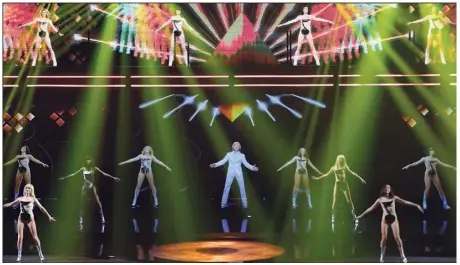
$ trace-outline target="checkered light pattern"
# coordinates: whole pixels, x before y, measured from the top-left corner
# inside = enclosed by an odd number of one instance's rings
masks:
[[[13,129],[18,133],[19,133],[23,130],[27,123],[27,122],[31,122],[35,117],[35,115],[34,114],[30,112],[25,115],[25,116],[20,113],[19,112],[13,115],[7,112],[3,114],[3,129],[5,132],[9,132]]]
[[[406,115],[403,115],[402,118],[405,123],[409,126],[411,127],[415,127],[417,124],[416,120]],[[452,107],[446,107],[444,110],[444,114],[448,116],[450,116],[456,119],[456,107],[450,108]],[[425,106],[421,105],[418,106],[418,111],[424,116],[425,116],[430,112]],[[438,117],[439,113],[438,113],[433,114]]]
[[[77,112],[76,108],[72,108],[74,107],[70,108],[67,112],[63,110],[56,111],[50,114],[52,115],[48,116],[50,117],[50,119],[54,120],[57,126],[62,127],[65,123],[65,119],[64,121],[65,115],[66,113],[72,116],[74,116]]]

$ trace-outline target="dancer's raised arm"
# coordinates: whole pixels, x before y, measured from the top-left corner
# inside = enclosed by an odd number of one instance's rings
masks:
[[[139,155],[135,157],[125,161],[119,163],[119,165],[122,165],[138,161],[140,160],[140,155]]]
[[[110,174],[106,173],[97,167],[94,168],[103,175],[111,178],[118,182],[120,181],[120,179],[112,176]]]
[[[367,214],[374,210],[378,205],[380,200],[380,198],[376,200],[374,204],[367,209],[360,215],[355,218],[360,219],[363,217]]]
[[[4,204],[3,207],[6,208],[7,208],[18,205],[20,202],[18,197],[17,199],[9,203]]]
[[[170,19],[169,19],[161,26],[155,31],[157,33],[169,24],[172,23],[171,17]]]
[[[43,166],[44,167],[49,167],[48,165],[42,162],[35,158],[31,155],[28,155],[28,158],[32,161]]]
[[[168,170],[169,171],[171,171],[171,169],[161,161],[154,156],[152,154],[152,158],[153,162],[154,162],[162,166]]]
[[[54,217],[51,216],[48,212],[40,203],[37,198],[34,198],[34,202],[41,211],[46,215],[47,215],[48,218],[50,222],[52,221],[56,221]]]
[[[19,155],[16,156],[11,160],[5,163],[4,166],[6,166],[14,163],[18,161],[19,157]]]
[[[419,206],[419,205],[409,201],[404,200],[397,196],[395,196],[395,202],[396,200],[399,204],[400,203],[411,206],[416,207],[419,211],[423,213],[424,212],[421,206]]]
[[[312,160],[308,159],[308,165],[318,173],[318,174],[323,175],[323,173],[317,169],[311,161]]]
[[[77,171],[76,172],[64,177],[59,178],[58,180],[61,181],[68,178],[72,177],[78,174],[79,173],[85,169],[83,167],[81,168]]]
[[[331,168],[327,173],[322,175],[318,177],[312,177],[313,179],[318,180],[322,178],[327,177],[333,170],[333,168]]]
[[[247,168],[252,171],[258,171],[258,167],[257,169],[256,165],[253,165],[249,164],[247,160],[246,159],[245,155],[243,153],[243,165]]]
[[[281,27],[295,23],[299,21],[300,20],[300,16],[299,16],[294,19],[284,23],[278,25],[277,27]]]
[[[297,157],[293,157],[290,161],[287,162],[276,171],[280,171],[286,167],[294,163],[295,161],[296,163]]]
[[[364,184],[366,184],[366,181],[362,178],[356,173],[351,170],[347,165],[346,167],[348,172],[359,179],[360,179],[360,181]]]
[[[223,165],[227,162],[229,158],[229,154],[227,153],[225,157],[221,160],[216,163],[211,164],[210,167],[213,168],[219,167]]]
[[[451,169],[456,170],[456,167],[445,163],[441,161],[438,159],[437,160],[438,164],[444,167],[450,168]]]
[[[332,24],[335,23],[329,20],[313,16],[312,19],[316,21],[324,22]]]
[[[424,158],[422,158],[416,162],[410,164],[405,166],[404,168],[403,166],[403,170],[407,170],[408,168],[416,166],[423,163],[424,162]]]
[[[31,21],[25,24],[20,25],[19,28],[20,28],[24,27],[29,26],[37,22],[37,18],[36,18]]]

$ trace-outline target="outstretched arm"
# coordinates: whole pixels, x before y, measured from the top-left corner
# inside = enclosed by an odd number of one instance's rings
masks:
[[[424,162],[424,158],[421,158],[419,161],[415,162],[405,166],[405,167],[402,168],[405,170],[406,170],[411,167],[416,166]]]
[[[445,163],[441,161],[438,159],[438,164],[444,167],[450,168],[454,170],[456,170],[456,167],[453,166]]]
[[[372,211],[378,206],[380,198],[376,200],[374,204],[367,209],[360,215],[356,218],[359,219],[360,219],[367,214]]]
[[[351,170],[347,165],[347,171],[351,174],[359,179],[360,179],[360,181],[364,184],[366,184],[366,181],[357,174],[355,172],[351,171]]]
[[[184,24],[193,32],[198,35],[200,34],[190,26],[190,24],[185,20],[187,19],[183,19]]]
[[[119,165],[123,165],[129,163],[136,162],[134,161],[139,161],[140,159],[140,155],[137,156],[137,157],[124,161],[119,163]]]
[[[20,203],[19,198],[17,199],[12,202],[4,204],[3,207],[6,208],[17,205]]]
[[[407,23],[408,25],[413,24],[415,24],[423,22],[433,17],[432,15],[427,15],[429,16],[425,16],[424,18],[410,22]]]
[[[97,167],[94,168],[103,175],[111,178],[118,182],[119,180],[120,182],[120,179],[112,176],[109,174],[104,172],[100,169]]]
[[[258,169],[254,164],[254,166],[247,162],[249,161],[247,161],[245,156],[243,153],[243,165],[247,168],[252,171],[257,171]]]
[[[171,18],[170,20],[169,18],[165,23],[156,30],[156,32],[158,32],[164,28],[166,26],[172,22]]]
[[[395,196],[395,201],[396,201],[403,204],[415,207],[419,209],[419,211],[423,213],[423,210],[419,205],[409,201],[404,200],[397,196]]]
[[[33,155],[28,155],[29,159],[34,162],[43,166],[44,167],[48,167],[48,165],[40,161],[32,156]]]
[[[294,19],[284,23],[278,25],[277,27],[281,27],[292,24],[300,20],[299,16]]]
[[[154,156],[152,154],[152,160],[156,163],[162,166],[168,170],[169,171],[171,171],[171,169],[161,161]]]
[[[318,174],[323,175],[323,173],[318,170],[313,164],[309,158],[308,161],[308,165],[318,173]]]
[[[313,16],[312,19],[316,21],[324,22],[328,23],[333,24],[333,22],[325,19]]]
[[[14,163],[18,161],[18,156],[16,156],[16,157],[9,161],[4,164],[4,166],[6,166]]]
[[[293,157],[290,161],[287,162],[276,171],[281,171],[281,170],[295,162],[297,159],[297,157]]]
[[[20,27],[19,25],[20,28],[24,27],[29,26],[37,22],[37,21],[36,17],[35,19],[25,24],[22,24]]]
[[[49,24],[53,31],[61,36],[63,36],[63,35],[61,32],[60,34],[58,28],[56,28],[52,22],[51,18],[50,20],[49,18]]]
[[[51,216],[47,211],[40,203],[38,200],[38,199],[35,198],[35,201],[34,201],[38,208],[48,217],[49,221],[55,221],[54,217]]]
[[[327,176],[331,173],[333,169],[331,168],[327,173],[322,175],[318,177],[313,177],[313,179],[318,180]]]
[[[80,172],[84,170],[83,166],[82,168],[81,168],[76,172],[64,177],[57,179],[61,181],[63,180],[74,176]]]
[[[211,164],[211,167],[214,168],[219,167],[223,165],[227,162],[229,158],[229,154],[227,153],[225,157],[221,160],[216,163]]]

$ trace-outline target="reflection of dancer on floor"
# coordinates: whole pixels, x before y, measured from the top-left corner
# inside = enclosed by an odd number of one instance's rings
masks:
[[[425,184],[425,188],[422,205],[424,210],[428,209],[427,208],[427,198],[428,198],[431,186],[432,181],[438,192],[443,204],[443,209],[447,210],[451,209],[447,202],[445,194],[443,189],[441,183],[437,170],[437,164],[449,168],[456,170],[454,166],[449,165],[440,161],[438,158],[434,157],[435,153],[434,149],[430,148],[429,151],[429,156],[423,157],[418,161],[403,167],[403,170],[407,170],[408,168],[416,166],[424,163],[426,169],[424,178]]]
[[[309,45],[317,65],[320,65],[320,61],[314,43],[313,37],[311,31],[311,24],[312,20],[324,22],[333,24],[333,22],[325,19],[319,18],[313,15],[308,14],[308,7],[306,6],[303,10],[303,14],[292,20],[277,26],[278,27],[289,25],[294,23],[299,22],[301,27],[298,37],[297,45],[293,64],[297,66],[297,61],[299,58],[301,47],[305,38]]]
[[[193,32],[198,35],[198,32],[195,31],[180,14],[182,10],[178,9],[176,11],[176,15],[171,17],[170,19],[156,30],[156,34],[167,25],[172,24],[173,26],[173,31],[171,36],[170,47],[169,62],[169,66],[172,66],[174,59],[175,44],[176,40],[177,40],[181,47],[185,65],[189,65],[188,58],[188,54],[186,46],[186,42],[182,25],[183,23]]]
[[[91,158],[87,157],[86,160],[85,165],[76,172],[69,175],[65,177],[59,178],[60,181],[74,176],[82,172],[83,174],[83,185],[81,191],[81,197],[82,203],[81,207],[83,207],[83,200],[87,190],[93,189],[92,190],[99,208],[101,220],[102,223],[105,223],[105,219],[104,217],[102,205],[99,197],[97,192],[97,188],[96,188],[94,175],[96,170],[103,175],[111,178],[118,182],[120,179],[112,176],[104,172],[94,165]],[[83,222],[83,208],[81,208],[80,213],[80,226]]]
[[[210,167],[213,168],[219,167],[223,165],[228,162],[229,166],[228,167],[225,185],[222,196],[221,205],[221,209],[226,207],[230,189],[234,179],[236,178],[240,189],[240,193],[242,202],[244,208],[248,208],[248,203],[247,201],[241,164],[250,170],[254,171],[258,171],[257,165],[251,165],[248,163],[244,154],[240,152],[241,146],[239,142],[234,142],[232,145],[232,152],[227,153],[225,157],[220,161],[216,163],[211,164]]]
[[[169,171],[171,171],[171,169],[161,161],[156,158],[153,154],[153,150],[150,146],[146,146],[142,151],[142,153],[136,157],[123,162],[120,162],[119,165],[122,165],[140,160],[141,164],[140,170],[138,174],[138,178],[136,186],[132,203],[132,207],[135,207],[137,203],[137,199],[142,185],[144,180],[146,176],[152,191],[154,202],[154,208],[158,207],[158,201],[156,188],[154,184],[152,169],[151,163],[154,162],[164,167]]]
[[[420,23],[429,20],[429,27],[427,35],[427,45],[425,51],[425,64],[429,64],[431,62],[430,55],[430,50],[433,45],[433,41],[437,41],[440,53],[441,63],[446,64],[444,53],[443,36],[443,30],[446,25],[450,24],[455,25],[447,16],[445,16],[441,9],[434,4],[432,6],[432,14],[424,17],[424,18],[410,22],[407,25]]]
[[[154,252],[156,247],[156,236],[158,232],[159,219],[157,218],[154,219],[151,234],[147,235],[147,231],[141,231],[143,226],[139,224],[138,219],[134,217],[132,220],[134,234],[135,234],[136,241],[137,261],[145,261],[147,260],[151,262],[155,260]],[[148,257],[146,257],[147,255],[148,253]]]
[[[49,51],[53,62],[53,66],[57,66],[57,62],[55,54],[50,39],[48,27],[51,27],[53,31],[57,33],[61,36],[64,34],[59,33],[57,28],[52,23],[51,19],[49,19],[50,13],[47,9],[43,9],[40,17],[36,18],[30,22],[20,26],[20,28],[31,25],[37,23],[38,27],[37,35],[35,37],[34,42],[35,46],[33,56],[32,66],[35,66],[42,41],[44,40]]]
[[[335,206],[337,198],[337,192],[339,191],[343,193],[348,204],[350,204],[353,217],[355,217],[354,205],[351,196],[351,194],[347,179],[345,175],[350,174],[358,178],[364,184],[367,182],[358,175],[355,172],[351,171],[347,164],[346,159],[344,155],[339,155],[336,160],[334,166],[325,174],[319,177],[312,177],[316,180],[323,178],[327,176],[331,173],[334,173],[335,177],[335,182],[333,191],[332,214],[332,223],[336,222],[335,221]]]
[[[14,59],[14,53],[13,34],[12,22],[13,21],[7,20],[3,23],[3,60],[6,61],[7,59],[12,60]],[[10,52],[9,58],[8,55],[8,48]]]
[[[21,261],[22,256],[23,232],[24,228],[24,224],[27,224],[34,240],[35,241],[37,250],[41,261],[45,260],[41,249],[41,245],[40,241],[38,237],[36,225],[33,212],[34,205],[36,205],[48,218],[50,222],[55,220],[40,203],[36,198],[34,192],[34,188],[32,184],[27,184],[24,188],[23,195],[12,202],[3,205],[3,207],[9,207],[19,205],[20,207],[20,213],[18,219],[18,236],[17,245],[18,251],[17,262]]]
[[[308,175],[307,164],[319,174],[324,175],[314,166],[309,158],[305,148],[300,148],[298,154],[285,164],[276,171],[279,171],[293,163],[296,163],[296,170],[294,176],[294,184],[292,202],[292,207],[295,208],[297,207],[296,201],[300,183],[301,177],[305,186],[305,190],[307,197],[308,205],[310,209],[312,208],[310,188],[309,187],[309,179]]]
[[[18,161],[18,167],[15,178],[14,197],[15,201],[18,197],[20,188],[22,182],[24,178],[25,184],[31,184],[31,171],[29,166],[29,162],[32,161],[43,166],[44,167],[48,167],[48,165],[40,161],[32,156],[28,147],[24,146],[20,148],[21,154],[17,156],[13,159],[4,164],[4,166],[12,164]]]
[[[226,218],[222,218],[221,221],[222,225],[222,229],[224,233],[230,233],[230,227],[227,219]],[[246,218],[244,218],[241,223],[240,233],[246,233],[247,231],[248,219]]]
[[[400,233],[399,224],[397,217],[395,206],[395,201],[407,205],[417,207],[419,211],[423,213],[423,209],[418,205],[414,203],[404,200],[399,197],[394,195],[390,185],[385,185],[382,189],[380,198],[377,199],[374,204],[370,207],[356,219],[361,219],[362,217],[376,208],[380,205],[383,211],[381,223],[381,230],[382,236],[380,244],[381,249],[380,262],[384,262],[384,258],[386,247],[388,228],[391,226],[392,231],[399,250],[402,261],[406,264],[407,260],[404,254],[403,243],[400,237]]]

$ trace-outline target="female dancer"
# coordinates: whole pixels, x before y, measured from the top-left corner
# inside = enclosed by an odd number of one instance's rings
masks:
[[[317,172],[321,175],[324,175],[314,166],[309,158],[305,148],[300,148],[298,152],[297,156],[294,157],[289,161],[278,169],[277,171],[279,171],[295,162],[296,164],[296,169],[294,177],[294,184],[292,202],[292,206],[294,209],[297,207],[296,200],[300,183],[300,179],[302,178],[305,188],[306,196],[307,194],[308,205],[311,210],[312,206],[309,185],[309,180],[308,175],[307,164]]]
[[[85,165],[76,172],[64,177],[58,179],[61,181],[76,175],[81,172],[83,173],[83,185],[81,191],[81,201],[84,197],[87,189],[92,189],[97,203],[99,207],[101,219],[101,223],[105,223],[105,217],[104,217],[102,205],[99,198],[95,184],[94,177],[95,170],[103,175],[111,178],[118,182],[120,181],[120,179],[112,176],[104,172],[97,167],[94,166],[91,158],[86,156],[86,161]],[[83,210],[81,207],[80,214],[80,224],[84,223],[83,222]]]
[[[432,7],[432,14],[424,17],[424,18],[407,23],[408,25],[415,24],[423,22],[427,20],[429,21],[429,27],[427,35],[427,45],[425,51],[425,64],[429,64],[431,62],[430,55],[430,49],[433,44],[433,39],[438,43],[441,61],[444,64],[446,64],[444,53],[444,49],[442,31],[446,25],[450,24],[455,25],[448,17],[444,15],[444,14],[440,8],[433,4]]]
[[[154,207],[157,208],[158,206],[158,201],[156,189],[153,178],[152,167],[151,168],[152,161],[164,167],[169,171],[171,171],[171,169],[161,161],[156,158],[153,154],[153,149],[149,146],[145,146],[141,154],[136,157],[120,163],[118,164],[121,165],[141,160],[141,165],[140,170],[138,174],[138,179],[133,198],[132,205],[133,209],[136,206],[137,200],[141,186],[146,176],[150,186],[152,191],[154,202]]]
[[[15,53],[13,39],[14,30],[12,27],[12,21],[8,20],[6,20],[3,24],[3,60],[6,61],[7,59],[12,60],[14,59],[14,51]],[[8,48],[10,52],[9,58],[8,55]]]
[[[299,58],[301,47],[304,39],[306,39],[309,45],[317,65],[321,65],[320,64],[319,58],[316,50],[311,32],[311,24],[312,20],[333,24],[333,22],[325,19],[319,18],[313,15],[308,14],[309,9],[306,5],[303,9],[303,14],[292,20],[282,24],[281,24],[276,27],[280,27],[292,24],[298,22],[300,23],[301,28],[298,36],[298,40],[293,63],[295,67]]]
[[[29,162],[32,161],[45,167],[49,167],[48,165],[40,161],[32,156],[28,147],[24,145],[20,150],[21,154],[17,156],[13,159],[4,164],[4,166],[12,164],[18,161],[18,168],[16,174],[15,180],[14,197],[15,201],[18,197],[20,187],[24,178],[26,184],[31,184],[31,171],[29,166]],[[17,208],[17,206],[14,207]]]
[[[241,148],[241,144],[238,142],[234,142],[232,145],[232,151],[227,153],[223,159],[216,163],[210,165],[211,168],[215,168],[223,165],[228,162],[229,164],[227,172],[226,180],[222,196],[221,205],[221,209],[226,207],[230,189],[235,177],[239,185],[241,198],[243,204],[243,208],[247,208],[248,206],[245,189],[243,175],[241,165],[242,164],[247,168],[253,171],[258,171],[257,165],[251,165],[248,163],[244,154],[240,152]]]
[[[50,35],[49,37],[48,25],[57,33],[61,36],[64,34],[59,33],[57,28],[52,23],[51,19],[49,19],[50,13],[47,9],[42,9],[41,16],[28,23],[19,26],[20,28],[34,24],[38,22],[38,30],[36,35],[34,41],[35,46],[33,56],[32,66],[35,66],[42,41],[44,40],[49,51],[53,62],[53,66],[57,66],[57,62],[55,54],[51,44]]]
[[[181,15],[181,9],[176,9],[176,15],[172,17],[155,31],[157,33],[167,25],[172,24],[173,26],[173,31],[171,35],[171,40],[169,60],[169,66],[172,66],[174,59],[175,41],[177,39],[182,49],[182,54],[184,59],[185,65],[188,65],[188,55],[186,47],[186,42],[183,29],[182,28],[183,23],[192,31],[196,34],[200,34],[194,30]]]
[[[356,217],[354,209],[354,205],[351,196],[350,188],[346,179],[347,172],[348,173],[358,178],[364,184],[366,184],[365,180],[363,179],[349,168],[344,155],[338,155],[338,156],[334,165],[327,173],[319,177],[312,177],[316,180],[323,178],[327,176],[332,172],[334,173],[336,181],[335,182],[333,191],[332,216],[332,223],[336,222],[335,221],[335,207],[337,196],[337,189],[343,193],[347,202],[351,205],[352,214],[354,218]]]
[[[56,221],[54,217],[52,217],[36,198],[34,192],[34,188],[32,184],[27,184],[24,188],[23,195],[12,202],[4,204],[3,207],[9,207],[13,206],[20,205],[20,213],[18,219],[18,238],[17,245],[18,251],[17,262],[21,261],[22,254],[23,232],[24,228],[24,224],[27,224],[34,240],[35,241],[37,250],[41,261],[45,261],[41,248],[41,244],[37,232],[33,211],[34,205],[35,205],[48,217],[49,221]]]
[[[420,164],[424,163],[426,169],[425,171],[425,175],[424,179],[425,183],[425,189],[423,197],[422,205],[424,210],[428,209],[427,208],[427,198],[428,198],[431,186],[432,181],[437,190],[441,199],[443,204],[443,209],[447,210],[451,209],[447,202],[445,194],[442,187],[441,182],[438,175],[436,167],[438,164],[442,166],[456,170],[456,167],[441,162],[438,158],[434,157],[435,153],[434,148],[429,148],[429,156],[423,157],[418,161],[403,167],[403,170],[407,170],[408,168],[416,166]]]
[[[417,207],[419,211],[423,213],[423,209],[418,205],[414,203],[404,200],[399,197],[394,195],[390,185],[385,185],[382,189],[380,198],[377,199],[374,204],[370,207],[356,219],[361,219],[365,215],[375,209],[380,204],[383,211],[381,225],[381,231],[382,235],[380,245],[381,249],[380,262],[384,262],[384,257],[386,246],[388,231],[388,227],[392,226],[391,227],[392,231],[400,253],[401,258],[404,263],[407,263],[407,259],[405,256],[403,248],[403,243],[400,237],[399,223],[397,218],[395,206],[395,202],[401,203],[407,205]]]

